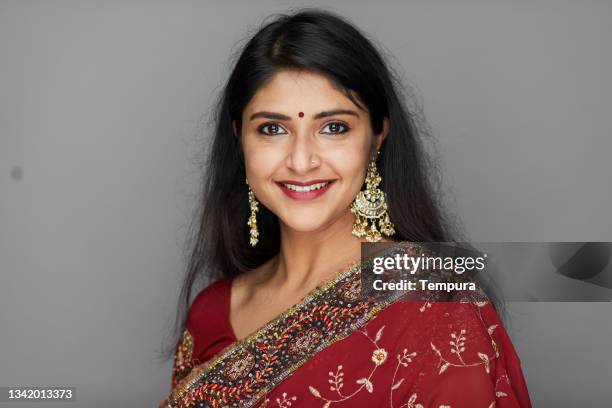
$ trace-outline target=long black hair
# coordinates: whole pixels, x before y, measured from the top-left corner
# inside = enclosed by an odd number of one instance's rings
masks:
[[[425,128],[416,111],[410,111],[401,92],[404,88],[397,74],[390,68],[373,42],[344,18],[326,10],[308,8],[289,14],[274,15],[274,20],[263,24],[241,50],[216,104],[213,116],[214,134],[204,167],[201,201],[192,231],[186,278],[183,283],[175,329],[177,337],[184,323],[194,290],[194,284],[202,279],[205,284],[222,277],[232,277],[260,265],[279,252],[280,232],[278,218],[262,205],[258,214],[259,242],[255,248],[250,247],[247,223],[249,212],[244,160],[239,137],[232,131],[233,120],[240,135],[243,110],[258,89],[282,69],[308,70],[325,76],[357,105],[369,111],[373,135],[381,132],[384,117],[389,118],[389,132],[380,149],[377,164],[382,179],[381,188],[386,192],[391,219],[396,229],[395,241],[433,242],[452,241],[455,224],[446,217],[437,190],[439,174],[424,145]]]

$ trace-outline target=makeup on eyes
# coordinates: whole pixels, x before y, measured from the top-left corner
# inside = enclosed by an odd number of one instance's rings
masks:
[[[335,125],[343,128],[343,130],[335,132],[331,131],[332,132],[324,132],[320,131],[319,134],[326,134],[337,135],[346,133],[352,129],[349,125],[342,121],[337,120],[333,120],[323,125],[322,129]],[[282,129],[284,128],[281,125],[275,122],[265,122],[256,128],[258,133],[263,135],[270,136],[284,134],[288,132],[281,132],[277,131],[277,132],[271,134],[264,131],[268,127],[276,127]]]

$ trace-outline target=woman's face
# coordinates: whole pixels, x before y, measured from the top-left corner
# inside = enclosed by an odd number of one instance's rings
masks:
[[[350,211],[350,205],[363,184],[368,163],[375,152],[371,151],[373,134],[371,129],[369,114],[357,106],[339,90],[334,87],[325,76],[307,71],[282,70],[257,91],[243,112],[241,136],[248,182],[257,199],[277,216],[285,226],[297,231],[311,232],[324,230]],[[377,151],[389,127],[386,118],[383,130],[375,139]]]

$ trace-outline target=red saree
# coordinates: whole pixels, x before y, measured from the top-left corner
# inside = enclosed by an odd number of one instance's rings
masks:
[[[220,280],[199,293],[191,306],[181,345],[177,349],[172,377],[172,393],[159,405],[166,408],[187,407],[312,407],[479,408],[532,407],[518,357],[494,307],[487,301],[471,301],[465,292],[456,293],[451,302],[405,301],[400,298],[380,300],[362,298],[359,264],[355,264],[312,292],[292,308],[247,338],[237,342],[229,321],[231,279]]]

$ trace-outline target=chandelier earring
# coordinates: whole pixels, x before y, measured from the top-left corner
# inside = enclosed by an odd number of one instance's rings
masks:
[[[353,235],[359,237],[365,237],[367,242],[377,242],[381,240],[383,235],[389,237],[395,234],[394,226],[390,219],[385,192],[378,187],[382,180],[377,170],[376,163],[376,159],[379,153],[379,151],[369,164],[365,181],[366,185],[365,191],[359,191],[351,206],[351,211],[355,216],[355,221],[352,232]]]
[[[259,232],[257,227],[257,223],[256,214],[259,210],[258,204],[259,204],[255,197],[255,196],[248,183],[248,179],[245,179],[246,183],[248,187],[248,196],[250,211],[249,220],[248,218],[247,224],[251,230],[249,232],[250,238],[249,242],[252,247],[256,246],[259,240]]]

